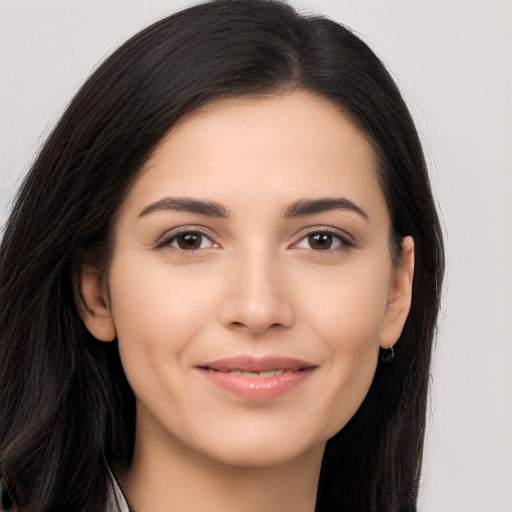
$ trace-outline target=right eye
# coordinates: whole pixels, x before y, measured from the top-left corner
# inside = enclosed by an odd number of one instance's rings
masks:
[[[163,246],[170,246],[178,250],[189,252],[209,248],[215,246],[214,242],[206,234],[196,231],[183,231],[183,232],[176,234],[165,240]]]

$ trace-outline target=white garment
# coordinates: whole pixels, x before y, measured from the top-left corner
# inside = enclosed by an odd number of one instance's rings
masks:
[[[106,512],[130,512],[128,504],[122,491],[114,475],[110,471],[110,479],[109,488]]]

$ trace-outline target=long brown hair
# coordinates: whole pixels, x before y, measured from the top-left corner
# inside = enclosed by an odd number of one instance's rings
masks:
[[[274,94],[299,88],[314,92],[335,104],[365,133],[378,158],[380,183],[389,208],[394,243],[410,234],[414,239],[416,256],[412,306],[403,333],[395,347],[396,361],[387,365],[379,364],[369,394],[349,424],[326,445],[317,499],[317,511],[415,511],[423,444],[430,365],[444,264],[442,238],[419,138],[406,105],[388,72],[370,48],[345,27],[321,16],[301,16],[285,3],[268,0],[219,0],[188,8],[152,25],[125,43],[98,69],[77,94],[43,148],[25,180],[8,222],[0,250],[0,473],[8,479],[24,511],[97,511],[105,509],[109,465],[130,464],[134,438],[134,398],[122,370],[116,343],[99,343],[87,332],[76,311],[73,295],[74,268],[90,256],[107,267],[115,215],[145,160],[177,121],[206,103],[228,97]]]

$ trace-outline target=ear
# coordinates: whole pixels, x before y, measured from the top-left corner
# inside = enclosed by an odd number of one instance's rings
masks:
[[[397,341],[401,334],[407,318],[410,308],[412,296],[412,290],[414,270],[414,241],[412,237],[408,236],[402,240],[402,253],[398,264],[393,272],[388,296],[383,327],[381,332],[380,345],[383,348],[388,348],[393,346]]]
[[[78,281],[75,290],[75,301],[78,312],[82,320],[89,331],[97,340],[108,342],[113,341],[116,337],[115,327],[111,315],[107,288],[104,282],[103,273],[87,265],[83,265],[78,272]]]

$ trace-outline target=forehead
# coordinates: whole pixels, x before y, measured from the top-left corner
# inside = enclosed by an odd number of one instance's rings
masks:
[[[237,98],[210,104],[180,122],[162,141],[144,167],[131,195],[139,205],[157,200],[164,195],[211,198],[220,201],[237,202],[246,205],[248,197],[255,206],[291,202],[299,197],[324,197],[330,195],[350,195],[349,199],[372,206],[385,206],[377,178],[377,165],[374,151],[365,136],[338,108],[322,98],[301,90],[297,90],[290,93],[262,98]]]

